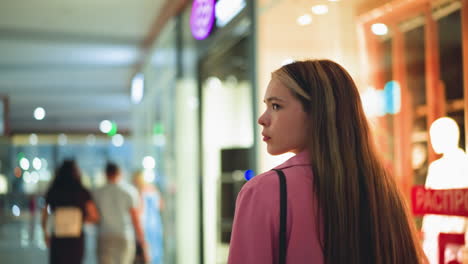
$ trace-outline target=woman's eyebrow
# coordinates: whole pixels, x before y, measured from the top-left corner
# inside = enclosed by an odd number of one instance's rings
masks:
[[[277,101],[284,102],[284,100],[278,97],[274,96],[270,97],[269,97],[263,101],[265,102],[265,103],[273,101]]]

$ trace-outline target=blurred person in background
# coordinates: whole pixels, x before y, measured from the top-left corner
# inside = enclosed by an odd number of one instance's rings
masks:
[[[99,221],[99,215],[90,193],[83,186],[80,178],[81,174],[74,160],[65,160],[62,164],[56,171],[55,177],[45,196],[46,203],[42,211],[42,226],[46,245],[50,248],[49,259],[49,263],[82,263],[84,252],[84,241],[83,222],[93,223]],[[48,207],[53,215],[52,231],[49,233],[48,226],[49,214]]]
[[[164,208],[164,202],[159,191],[156,186],[145,181],[144,172],[142,171],[138,171],[134,173],[133,182],[139,193],[140,204],[139,211],[143,229],[148,246],[149,263],[154,264],[163,264],[163,229],[161,217],[161,212]],[[137,246],[137,256],[141,255],[140,254],[139,246]],[[138,258],[141,264],[141,257],[138,257]],[[153,173],[152,171],[147,173]]]
[[[138,214],[139,202],[138,191],[132,186],[122,181],[122,174],[120,168],[114,163],[109,162],[106,166],[105,171],[107,180],[107,184],[97,190],[94,194],[97,207],[101,216],[101,220],[98,227],[99,231],[98,238],[98,249],[97,253],[100,264],[128,264],[133,263],[135,256],[135,239],[139,244],[143,252],[144,262],[148,261],[147,246],[144,236],[139,213]]]
[[[386,171],[375,146],[356,85],[346,70],[336,63],[329,60],[306,60],[285,65],[273,73],[264,97],[266,109],[257,121],[263,128],[262,134],[269,154],[277,155],[289,152],[297,154],[272,170],[254,177],[243,186],[237,198],[228,263],[233,264],[280,263],[373,264],[413,264],[424,263],[425,257],[407,206],[392,176]]]

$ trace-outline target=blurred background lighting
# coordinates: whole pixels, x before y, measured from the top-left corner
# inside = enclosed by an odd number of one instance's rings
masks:
[[[40,170],[42,167],[42,163],[41,159],[40,159],[37,157],[36,156],[33,160],[33,168],[36,170]]]
[[[327,14],[328,12],[328,6],[326,5],[316,5],[311,8],[311,9],[314,14],[319,15]]]
[[[47,169],[48,165],[48,163],[46,159],[42,158],[41,161],[42,169]]]
[[[131,99],[134,104],[136,104],[140,103],[143,98],[144,92],[144,75],[140,73],[136,75],[135,76],[132,80],[131,89]],[[103,132],[106,133],[108,132]]]
[[[287,58],[283,60],[281,64],[281,66],[282,66],[293,63],[294,61],[295,60],[291,58]]]
[[[86,143],[91,146],[95,145],[96,141],[96,139],[95,135],[91,134],[89,134],[86,138]]]
[[[121,147],[124,143],[124,138],[121,134],[117,134],[112,137],[112,144],[117,147]]]
[[[66,135],[62,133],[63,134],[59,134],[58,137],[58,144],[61,146],[63,146],[67,144],[67,137]]]
[[[0,174],[0,194],[6,194],[8,191],[8,183],[6,177],[4,175]]]
[[[28,159],[23,157],[23,159],[22,157],[19,163],[21,168],[21,169],[26,170],[28,170],[30,166],[30,163]]]
[[[381,23],[376,23],[371,26],[371,28],[372,32],[376,35],[382,36],[387,34],[388,32],[388,28],[385,24]]]
[[[31,173],[27,171],[26,170],[23,174],[23,181],[26,183],[30,183],[31,181]]]
[[[45,117],[46,113],[44,109],[44,108],[41,107],[37,107],[34,111],[34,118],[37,120],[43,120]]]
[[[30,133],[29,139],[29,143],[34,146],[38,144],[38,136],[36,134],[32,133],[31,135]]]
[[[101,122],[99,128],[102,133],[109,133],[111,131],[112,127],[112,123],[108,120],[104,120],[102,121]]]
[[[254,177],[254,173],[253,170],[247,170],[246,172],[245,170],[244,176],[247,181],[248,181]]]
[[[111,137],[117,134],[118,128],[116,122],[112,121],[111,124],[111,128],[109,132],[107,132],[107,135]]]
[[[307,14],[305,14],[303,15],[298,17],[297,19],[297,23],[302,26],[308,25],[311,24],[312,20],[312,19],[311,15]]]
[[[222,83],[220,79],[216,77],[209,77],[206,81],[209,89],[221,89],[222,87]]]
[[[327,0],[330,2],[339,2],[341,0]]]
[[[39,180],[39,173],[35,171],[33,171],[30,175],[31,183],[37,183]]]
[[[150,156],[145,156],[147,157],[144,157],[142,162],[143,168],[148,169],[154,169],[155,167],[155,162],[154,158]]]
[[[21,216],[20,215],[20,209],[17,205],[13,205],[12,208],[12,214],[17,217]]]
[[[144,172],[144,176],[143,174],[144,180],[145,182],[152,183],[155,179],[155,174],[154,170],[150,169],[145,169]]]

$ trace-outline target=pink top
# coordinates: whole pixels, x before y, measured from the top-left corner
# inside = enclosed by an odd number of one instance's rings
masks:
[[[280,205],[279,180],[276,171],[268,171],[253,178],[244,185],[237,198],[235,216],[231,238],[228,264],[263,264],[279,263],[279,227]],[[286,177],[287,189],[287,243],[286,263],[300,264],[305,263],[314,263],[319,264],[323,263],[323,253],[321,248],[319,235],[317,225],[317,218],[318,210],[316,198],[313,191],[313,176],[307,151],[301,152],[275,168],[283,170]]]

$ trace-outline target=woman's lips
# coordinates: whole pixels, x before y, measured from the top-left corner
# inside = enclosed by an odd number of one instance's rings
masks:
[[[267,136],[263,136],[263,141],[265,141],[265,142],[269,140],[270,138],[271,140],[271,138]]]

